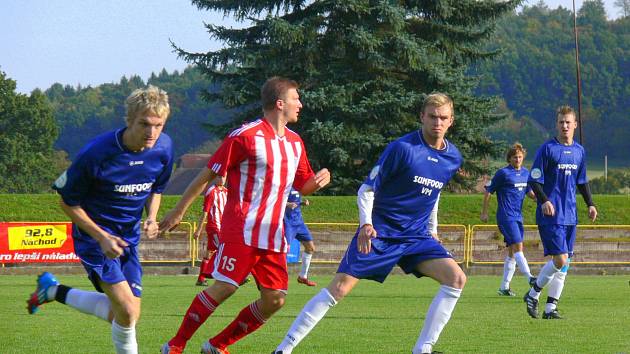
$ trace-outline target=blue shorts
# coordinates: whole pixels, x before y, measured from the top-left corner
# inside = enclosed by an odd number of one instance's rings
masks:
[[[396,264],[407,274],[412,273],[418,277],[424,276],[416,270],[417,265],[426,260],[442,258],[452,258],[452,256],[440,243],[431,237],[398,239],[396,238],[372,238],[371,249],[368,254],[360,253],[357,248],[358,232],[350,243],[336,273],[344,273],[360,279],[371,279],[382,283]]]
[[[576,225],[560,225],[553,224],[549,225],[538,225],[539,232],[544,249],[544,256],[552,255],[568,254],[569,258],[573,256],[573,248],[576,236]]]
[[[124,247],[124,252],[121,256],[114,259],[110,259],[105,256],[99,246],[94,247],[93,242],[85,242],[79,238],[74,240],[75,252],[80,259],[88,274],[88,277],[97,291],[103,292],[98,280],[108,284],[115,284],[123,281],[127,281],[135,297],[141,297],[142,289],[142,268],[138,257],[137,246]]]
[[[294,238],[302,242],[305,241],[312,241],[313,238],[307,226],[303,223],[296,225],[292,225],[287,223],[285,226],[285,235],[289,244]]]
[[[524,231],[523,225],[521,221],[504,221],[497,224],[500,231],[504,237],[504,241],[508,247],[513,244],[523,243]]]

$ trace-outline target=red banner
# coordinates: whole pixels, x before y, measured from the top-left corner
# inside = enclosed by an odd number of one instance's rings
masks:
[[[0,223],[0,263],[56,263],[79,262],[79,258],[75,255],[72,236],[72,223],[47,222],[33,223],[20,223],[12,222],[10,223]]]

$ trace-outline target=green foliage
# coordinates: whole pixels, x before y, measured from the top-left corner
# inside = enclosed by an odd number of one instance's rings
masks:
[[[51,107],[45,96],[38,90],[33,91],[30,96],[17,93],[15,81],[8,78],[5,73],[0,71],[0,193],[36,193],[49,190],[49,186],[53,182],[60,170],[50,167],[59,165],[58,160],[59,156],[53,151],[53,144],[58,134],[58,128],[54,121]]]
[[[577,95],[575,57],[575,44],[573,32],[573,13],[566,8],[550,9],[541,2],[533,6],[525,6],[519,14],[514,13],[502,19],[497,32],[497,40],[487,49],[504,48],[499,60],[487,61],[478,64],[473,72],[483,77],[478,92],[484,94],[501,95],[509,108],[519,120],[527,118],[534,120],[555,136],[555,110],[559,105],[570,104],[577,110]],[[578,24],[582,89],[582,127],[584,142],[590,161],[602,159],[607,154],[610,161],[623,166],[628,165],[627,153],[630,149],[628,134],[630,130],[630,43],[630,18],[607,21],[604,6],[601,0],[585,1],[578,13]]]
[[[593,193],[618,194],[628,194],[630,191],[630,170],[610,169],[608,172],[607,179],[603,176],[594,179],[589,182]]]
[[[178,47],[179,55],[198,65],[211,81],[221,86],[222,91],[207,95],[212,99],[219,99],[228,107],[242,107],[239,115],[225,129],[260,115],[259,90],[266,78],[277,75],[293,78],[301,84],[301,93],[305,106],[301,112],[299,125],[291,128],[301,133],[307,145],[314,168],[326,167],[333,171],[333,183],[324,193],[337,194],[353,194],[388,142],[408,132],[419,128],[418,116],[424,95],[436,90],[451,94],[456,104],[456,123],[449,135],[465,156],[465,187],[478,176],[486,171],[480,160],[498,152],[496,145],[485,135],[484,128],[501,118],[492,112],[498,103],[494,98],[472,95],[477,79],[464,74],[468,65],[480,58],[491,56],[495,51],[480,50],[491,36],[498,18],[514,9],[521,1],[501,2],[466,0],[395,2],[358,0],[316,1],[228,1],[192,0],[200,9],[219,11],[238,20],[250,20],[252,25],[238,30],[210,24],[207,28],[211,36],[226,44],[226,48],[205,53],[190,53]]]
[[[176,71],[170,74],[164,70],[157,75],[153,73],[146,83],[139,76],[123,77],[118,84],[104,84],[96,87],[74,88],[56,83],[46,90],[46,94],[52,103],[56,119],[62,130],[55,146],[65,151],[72,157],[90,140],[98,135],[124,126],[125,108],[124,103],[126,98],[134,89],[143,87],[150,83],[168,92],[171,112],[164,131],[173,139],[176,156],[189,152],[214,136],[204,128],[205,125],[220,124],[230,113],[226,111],[218,104],[209,104],[201,99],[200,92],[214,89],[201,75],[198,70],[187,68],[181,73]]]
[[[627,305],[628,276],[572,275],[568,277],[559,309],[568,319],[563,321],[533,320],[526,315],[521,297],[507,298],[496,295],[501,276],[469,275],[466,286],[451,319],[440,336],[434,350],[455,353],[618,353],[630,349],[630,338],[627,334],[630,311]],[[353,354],[362,353],[409,353],[413,347],[432,299],[438,290],[440,284],[425,277],[418,279],[412,276],[391,275],[384,284],[366,280],[361,281],[348,296],[331,310],[292,353],[296,354],[317,353]],[[6,271],[0,278],[0,286],[3,290],[3,300],[0,304],[2,343],[6,353],[112,353],[111,324],[58,303],[45,304],[36,315],[27,315],[23,301],[35,288],[35,275],[8,275]],[[194,286],[196,275],[180,276],[148,275],[143,278],[142,315],[136,329],[140,353],[157,353],[162,344],[175,334],[189,305],[201,289]],[[291,271],[286,305],[257,331],[244,338],[229,348],[233,353],[269,353],[281,342],[289,327],[304,305],[332,279],[333,267],[324,274],[310,276],[321,285],[315,288],[298,285],[295,281],[296,273]],[[204,323],[190,340],[185,352],[197,353],[202,343],[219,332],[232,321],[238,312],[260,296],[254,283],[243,286]],[[56,274],[63,284],[85,290],[94,289],[85,275]],[[517,273],[512,284],[519,296],[528,289],[525,280]],[[153,273],[151,266],[144,266],[145,273]],[[17,325],[30,331],[16,330]]]

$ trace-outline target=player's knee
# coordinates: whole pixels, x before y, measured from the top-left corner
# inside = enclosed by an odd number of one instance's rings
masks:
[[[274,313],[281,309],[285,303],[285,298],[284,294],[269,294],[262,297],[262,312],[266,317],[270,317]]]
[[[127,327],[133,327],[138,322],[140,315],[140,307],[130,302],[122,304],[116,312],[115,310],[114,316],[117,323],[122,326]]]
[[[306,245],[305,248],[305,253],[313,254],[315,251],[315,247],[312,245]]]
[[[467,281],[467,278],[464,272],[460,270],[454,274],[452,284],[451,286],[458,289],[463,289]]]
[[[560,269],[562,268],[568,263],[566,258],[558,256],[559,257],[554,256],[553,258],[553,262],[556,269]]]

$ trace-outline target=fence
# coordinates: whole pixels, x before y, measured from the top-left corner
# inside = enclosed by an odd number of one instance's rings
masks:
[[[505,256],[503,238],[496,225],[475,225],[443,224],[438,226],[438,232],[445,248],[451,253],[456,261],[466,267],[477,264],[502,264]],[[572,264],[626,265],[630,264],[630,225],[578,225]],[[194,238],[193,234],[197,227],[196,223],[182,222],[175,230],[167,233],[154,240],[148,240],[144,235],[139,247],[140,260],[144,263],[158,263],[189,264],[194,267],[201,259],[207,237]],[[341,260],[358,227],[357,223],[307,223],[315,241],[316,249],[311,262],[322,264],[336,264]],[[543,248],[538,233],[536,225],[524,225],[525,232],[524,241],[524,251],[530,263],[544,263]]]

